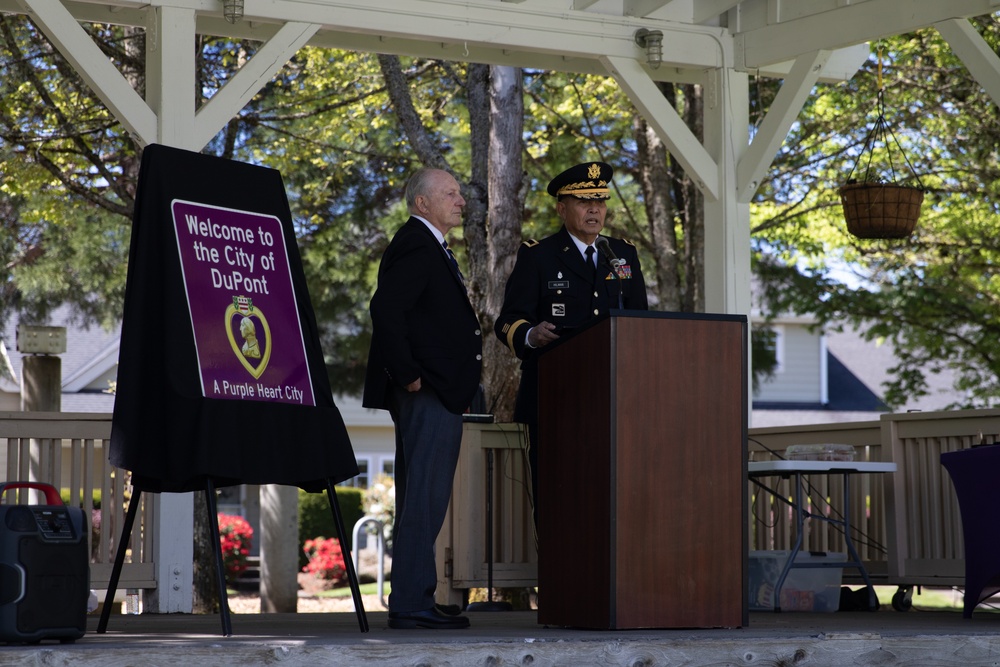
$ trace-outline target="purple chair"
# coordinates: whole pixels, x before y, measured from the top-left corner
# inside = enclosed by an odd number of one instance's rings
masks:
[[[970,618],[977,605],[1000,591],[1000,527],[997,520],[997,511],[1000,506],[1000,484],[995,480],[1000,469],[1000,445],[985,445],[964,450],[942,453],[940,457],[941,463],[950,475],[956,490],[962,520],[965,551],[965,587],[963,617]]]

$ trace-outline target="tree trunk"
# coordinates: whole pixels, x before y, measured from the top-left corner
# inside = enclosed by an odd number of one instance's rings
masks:
[[[484,267],[488,267],[489,287],[480,308],[484,328],[484,385],[490,389],[486,409],[494,413],[499,421],[509,421],[512,416],[519,374],[517,359],[493,334],[495,318],[502,306],[507,278],[512,269],[521,240],[521,230],[526,190],[522,158],[524,152],[523,139],[523,77],[520,69],[506,66],[492,66],[490,84],[489,199],[489,248]]]
[[[634,132],[637,144],[638,168],[637,179],[642,189],[651,242],[647,250],[654,263],[652,267],[644,267],[644,275],[648,275],[652,280],[647,279],[647,289],[651,288],[655,296],[656,308],[665,311],[681,311],[681,281],[678,242],[675,224],[677,210],[671,197],[672,188],[666,148],[661,139],[642,117],[637,115],[634,121]]]
[[[684,235],[686,240],[684,258],[684,272],[686,280],[682,310],[686,312],[704,312],[705,307],[704,292],[704,246],[705,238],[704,199],[702,193],[686,174],[680,186],[684,189],[687,214],[684,218]],[[681,86],[684,103],[682,114],[685,122],[700,142],[704,143],[704,128],[702,87],[693,85]]]
[[[680,165],[669,155],[662,141],[642,118],[637,117],[633,125],[637,148],[638,165],[636,178],[642,189],[649,229],[648,235],[638,242],[644,243],[647,255],[652,257],[653,267],[644,267],[644,272],[653,279],[646,282],[657,310],[701,313],[704,309],[704,207],[703,196]],[[669,102],[676,107],[688,126],[700,140],[703,136],[703,111],[701,90],[698,86],[661,83],[659,87]]]
[[[193,534],[194,543],[193,562],[193,614],[211,614],[219,611],[219,593],[216,581],[216,564],[214,558],[214,552],[209,533],[208,518],[208,505],[206,501],[204,492],[199,491],[194,493],[193,517],[194,521]]]

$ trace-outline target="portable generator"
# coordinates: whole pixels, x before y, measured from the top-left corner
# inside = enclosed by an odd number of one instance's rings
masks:
[[[48,484],[33,482],[0,482],[0,500],[5,492],[15,489],[34,489],[44,492],[46,505],[14,504],[0,504],[0,641],[36,643],[44,639],[57,639],[63,642],[72,642],[85,634],[90,581],[88,538],[90,523],[82,509],[67,507],[62,501],[56,488]]]

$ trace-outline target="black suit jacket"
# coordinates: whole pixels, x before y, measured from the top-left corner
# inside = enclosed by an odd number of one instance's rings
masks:
[[[530,423],[536,421],[537,385],[537,355],[541,352],[525,345],[527,331],[544,320],[558,325],[560,335],[568,335],[619,306],[619,289],[623,309],[644,310],[648,308],[646,290],[636,249],[632,243],[606,236],[613,253],[625,263],[618,273],[614,272],[602,256],[599,260],[599,268],[595,277],[564,226],[560,231],[539,241],[525,241],[519,249],[515,265],[507,281],[503,306],[495,324],[495,335],[522,360],[522,373],[514,417],[516,421]]]
[[[482,337],[480,323],[470,302],[460,275],[435,237],[422,221],[411,217],[393,237],[381,260],[376,291],[370,303],[373,333],[367,368],[363,402],[364,407],[387,409],[387,392],[392,382],[403,387],[420,377],[423,388],[435,391],[449,411],[458,414],[465,412],[479,387],[482,361]]]

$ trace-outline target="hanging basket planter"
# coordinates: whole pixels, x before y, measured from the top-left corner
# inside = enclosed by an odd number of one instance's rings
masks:
[[[901,239],[911,236],[919,217],[924,196],[924,188],[919,178],[892,132],[884,116],[883,91],[880,86],[877,105],[878,116],[866,139],[865,147],[851,171],[847,183],[838,189],[848,232],[860,239]],[[897,182],[889,138],[893,141],[913,175],[917,186]],[[880,139],[885,145],[890,176],[888,180],[871,171],[876,144]],[[863,180],[859,181],[851,177],[867,153],[868,159]]]
[[[912,234],[920,214],[924,193],[923,189],[892,183],[866,182],[843,185],[839,188],[839,192],[848,232],[861,239],[892,239],[907,238]]]

